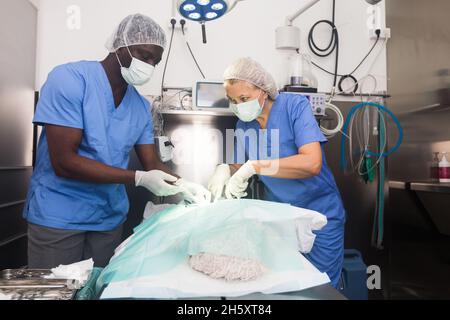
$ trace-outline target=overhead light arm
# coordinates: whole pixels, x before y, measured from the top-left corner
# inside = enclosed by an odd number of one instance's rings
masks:
[[[298,50],[300,47],[300,29],[292,24],[297,18],[319,2],[321,0],[311,0],[305,5],[293,14],[287,17],[286,16],[285,25],[276,29],[276,48],[283,50]]]
[[[246,0],[236,0],[230,7],[228,10],[228,12],[232,11],[236,6],[239,2],[242,2]]]
[[[320,1],[321,0],[313,0],[307,4],[292,15],[287,17],[286,20],[286,25],[288,26],[292,26],[294,21],[302,14],[308,10]],[[373,5],[375,5],[382,1],[383,0],[366,0],[367,3]],[[237,0],[237,2],[239,1],[241,0]]]
[[[292,15],[287,17],[286,20],[286,25],[288,26],[292,26],[294,21],[295,20],[302,14],[308,10],[320,1],[321,0],[313,0],[307,4]]]

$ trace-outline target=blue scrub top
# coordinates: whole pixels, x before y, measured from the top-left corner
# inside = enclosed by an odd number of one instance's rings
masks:
[[[294,94],[282,93],[275,100],[268,120],[266,129],[262,130],[257,120],[247,123],[239,120],[237,124],[237,142],[235,152],[235,159],[236,163],[242,163],[242,154],[246,155],[244,160],[264,160],[290,157],[298,154],[298,149],[309,143],[318,142],[323,146],[327,141],[322,133],[314,116],[309,101],[303,96]],[[336,220],[343,224],[345,220],[345,213],[340,194],[331,171],[327,164],[324,151],[322,170],[318,176],[305,179],[282,179],[265,176],[259,176],[265,187],[265,196],[266,200],[291,204],[298,207],[314,210],[323,214],[330,220]],[[272,141],[272,129],[279,130],[279,151],[276,147],[276,142]],[[250,137],[256,133],[257,143],[250,143]]]
[[[33,123],[40,125],[50,124],[84,130],[78,152],[80,156],[97,161],[109,166],[127,169],[129,162],[129,153],[135,145],[146,144],[154,144],[153,128],[150,103],[139,94],[133,86],[128,86],[126,93],[120,106],[116,109],[111,87],[104,68],[99,62],[83,61],[58,66],[50,74],[42,89]],[[57,229],[95,231],[109,231],[117,227],[125,221],[129,208],[125,186],[121,184],[96,184],[58,177],[55,173],[50,160],[46,136],[45,126],[39,141],[36,166],[31,181],[23,216],[31,223]]]

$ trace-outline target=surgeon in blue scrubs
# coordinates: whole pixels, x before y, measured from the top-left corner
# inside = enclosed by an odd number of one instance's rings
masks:
[[[273,77],[258,63],[250,58],[242,58],[233,63],[226,71],[224,76],[225,86],[230,103],[230,107],[239,119],[236,132],[237,146],[235,152],[238,156],[236,164],[229,165],[223,164],[218,166],[208,185],[215,199],[219,199],[225,197],[229,199],[245,197],[249,179],[257,174],[265,187],[265,200],[286,203],[303,208],[314,210],[325,215],[328,221],[327,225],[316,233],[315,243],[310,253],[306,254],[307,259],[321,271],[327,273],[334,287],[338,287],[343,260],[345,212],[339,191],[325,158],[323,146],[327,141],[320,129],[311,109],[309,101],[303,96],[285,93],[279,94]]]
[[[110,54],[102,61],[84,61],[60,65],[52,70],[40,93],[40,97],[33,123],[43,126],[38,149],[36,166],[31,181],[23,216],[28,220],[28,267],[33,268],[52,268],[62,264],[69,264],[92,258],[96,266],[103,267],[108,263],[115,249],[122,239],[122,226],[127,216],[129,205],[125,185],[130,184],[146,188],[157,196],[168,196],[180,193],[190,202],[210,202],[210,192],[203,187],[180,178],[171,172],[159,159],[155,150],[150,103],[139,94],[135,87],[147,83],[151,77],[156,65],[161,61],[166,42],[165,32],[157,23],[147,16],[136,14],[125,17],[106,44]],[[128,171],[129,152],[134,148],[145,171]]]

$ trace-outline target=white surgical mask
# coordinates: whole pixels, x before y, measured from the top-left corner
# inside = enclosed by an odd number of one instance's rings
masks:
[[[262,107],[259,102],[259,96],[257,99],[242,103],[238,104],[236,104],[230,103],[230,109],[235,113],[238,118],[244,122],[250,122],[256,120],[261,114],[263,110],[264,105],[264,103]]]
[[[121,67],[121,73],[125,81],[129,84],[135,86],[140,86],[146,84],[151,78],[154,72],[155,67],[151,65],[133,57],[128,47],[127,49],[132,59],[131,63],[129,68],[123,67],[118,56],[116,51],[116,56]]]

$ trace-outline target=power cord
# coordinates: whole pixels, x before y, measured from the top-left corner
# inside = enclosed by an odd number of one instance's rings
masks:
[[[170,56],[172,47],[174,34],[175,30],[176,21],[175,19],[171,19],[170,24],[171,22],[172,28],[171,35],[168,53],[163,73],[161,85],[161,104],[163,107],[164,97],[164,84],[166,72]]]
[[[186,21],[183,19],[181,19],[180,22],[183,36],[184,36],[188,49],[196,65],[204,80],[206,78],[201,68],[200,67],[198,62],[194,54],[186,37],[185,31],[185,27]]]
[[[180,98],[180,103],[183,110],[187,110],[192,108],[190,107],[189,109],[188,107],[184,105],[184,99],[189,96],[190,97],[192,97],[192,94],[190,93],[188,93],[184,95]]]
[[[373,51],[378,43],[380,39],[381,35],[381,29],[377,29],[375,32],[377,36],[377,38],[373,45],[369,51],[366,55],[362,60],[349,75],[353,75],[361,66],[363,64]]]
[[[341,78],[338,84],[338,87],[341,92],[345,92],[342,87],[344,81],[348,79],[354,80],[355,84],[353,87],[354,89],[354,93],[356,93],[358,89],[358,87],[356,79],[353,75],[363,64],[371,54],[376,47],[380,39],[381,35],[381,29],[377,29],[375,32],[377,36],[377,38],[371,48],[365,56],[360,62],[354,69],[353,71],[348,74],[341,74],[327,70],[316,63],[312,62],[313,65],[317,68],[328,74],[341,77]],[[314,25],[313,28],[315,28]],[[316,25],[318,24],[317,22]]]
[[[333,137],[341,131],[344,125],[344,117],[341,111],[338,107],[333,104],[329,102],[327,102],[325,106],[326,110],[330,110],[335,112],[337,117],[337,124],[335,128],[331,129],[326,128],[320,124],[320,128],[322,132],[327,138],[331,138]]]
[[[342,86],[344,81],[348,79],[352,79],[355,84],[353,93],[356,93],[358,89],[358,82],[354,76],[353,75],[361,66],[363,64],[373,51],[378,43],[381,35],[381,31],[382,30],[378,29],[374,32],[376,32],[377,38],[376,40],[369,51],[361,61],[354,69],[352,72],[347,75],[343,75],[340,80],[338,86],[338,87],[340,91],[344,91]]]

